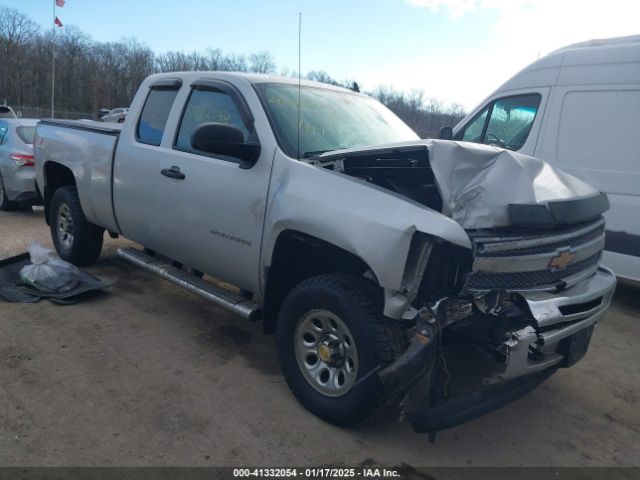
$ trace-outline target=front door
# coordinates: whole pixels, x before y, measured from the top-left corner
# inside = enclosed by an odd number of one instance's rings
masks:
[[[166,150],[159,159],[158,209],[160,216],[161,244],[158,248],[162,253],[184,264],[250,291],[258,291],[260,247],[272,157],[264,152],[252,168],[241,168],[238,159],[221,155],[214,156],[192,148],[190,139],[196,128],[204,123],[216,122],[234,126],[242,131],[245,141],[258,142],[252,118],[240,93],[231,85],[221,82],[212,81],[192,85],[171,148]]]

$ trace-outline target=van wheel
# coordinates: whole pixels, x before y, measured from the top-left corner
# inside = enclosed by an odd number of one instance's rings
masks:
[[[359,384],[355,384],[378,366],[391,363],[406,347],[406,337],[401,329],[383,318],[382,295],[372,282],[356,275],[334,274],[314,277],[304,281],[293,289],[285,298],[278,317],[276,341],[281,369],[292,392],[307,409],[324,420],[339,426],[352,426],[371,418],[384,407],[381,385],[376,375],[371,375]]]
[[[99,258],[103,243],[104,229],[88,222],[85,217],[81,207],[76,187],[61,187],[54,192],[51,202],[50,217],[50,227],[54,245],[59,256],[64,260],[78,266],[84,266],[92,264]]]
[[[9,200],[6,194],[2,177],[0,174],[0,211],[10,211],[15,209],[17,205],[16,203]]]

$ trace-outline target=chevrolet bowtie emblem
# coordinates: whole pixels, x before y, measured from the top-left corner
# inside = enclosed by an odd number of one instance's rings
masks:
[[[560,270],[564,269],[572,262],[575,257],[575,253],[568,251],[562,251],[556,256],[551,259],[548,266],[551,269],[556,270]]]

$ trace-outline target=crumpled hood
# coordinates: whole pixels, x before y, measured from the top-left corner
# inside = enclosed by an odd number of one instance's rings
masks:
[[[368,153],[398,151],[424,148],[428,150],[429,162],[443,203],[442,212],[466,229],[477,229],[514,226],[549,226],[555,224],[579,222],[600,214],[608,208],[606,196],[587,183],[539,159],[497,147],[475,143],[431,139],[348,149],[330,152],[321,156],[321,160],[339,158],[356,158]]]
[[[508,226],[512,224],[509,205],[539,205],[568,200],[586,199],[599,196],[600,192],[589,184],[563,171],[553,167],[541,159],[492,146],[463,142],[436,140],[429,140],[427,144],[429,151],[429,159],[443,202],[443,212],[465,228],[473,229]]]

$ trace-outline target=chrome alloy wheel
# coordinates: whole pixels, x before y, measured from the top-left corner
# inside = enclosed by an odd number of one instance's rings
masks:
[[[70,209],[68,205],[62,204],[58,212],[57,219],[57,227],[58,238],[60,242],[65,249],[71,248],[74,238],[73,225],[73,221]]]
[[[338,397],[347,393],[356,381],[358,370],[358,358],[357,349],[351,333],[344,322],[335,314],[327,310],[320,310],[308,311],[298,323],[295,331],[294,342],[295,355],[299,367],[308,383],[318,392],[329,397]]]

